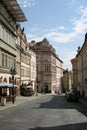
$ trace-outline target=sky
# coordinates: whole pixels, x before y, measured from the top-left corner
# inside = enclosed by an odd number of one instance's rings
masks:
[[[17,1],[19,4],[27,19],[27,21],[20,23],[22,28],[24,27],[24,31],[27,37],[27,41],[30,42],[33,40],[37,41],[41,41],[46,37],[49,42],[54,48],[56,51],[56,53],[61,60],[63,61],[63,65],[64,69],[72,70],[71,58],[72,59],[76,57],[78,46],[82,47],[87,29],[87,0],[17,0]]]

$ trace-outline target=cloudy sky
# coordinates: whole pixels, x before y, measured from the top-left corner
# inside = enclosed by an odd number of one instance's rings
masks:
[[[55,49],[57,54],[62,61],[64,62],[63,65],[66,70],[67,67],[70,71],[72,69],[71,60],[73,58],[74,58],[77,52],[77,50],[78,46],[82,47],[84,40],[85,34],[87,31],[87,0],[17,0],[23,11],[28,21],[21,23],[21,27],[24,27],[25,29],[25,34],[26,32],[28,42],[30,42],[32,40],[39,41],[43,40],[44,37],[46,37],[50,43]]]

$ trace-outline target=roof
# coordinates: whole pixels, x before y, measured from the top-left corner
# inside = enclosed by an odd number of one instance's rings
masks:
[[[85,45],[87,46],[87,32],[85,35],[85,39],[83,44],[81,48],[80,47],[76,56],[76,58],[80,55]]]
[[[18,22],[23,22],[27,20],[24,14],[16,0],[1,0],[1,1],[7,9],[14,19]]]

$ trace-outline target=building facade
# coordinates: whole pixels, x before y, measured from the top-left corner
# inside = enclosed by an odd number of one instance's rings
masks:
[[[16,36],[17,36],[16,32],[16,28],[17,22],[21,22],[26,21],[26,19],[16,0],[12,1],[2,0],[0,2],[0,82],[6,82],[10,83],[12,82],[10,69],[13,68],[17,69],[16,68],[16,58],[17,54],[16,49]],[[16,85],[16,81],[15,79],[15,83]],[[9,95],[9,92],[8,93]]]
[[[33,48],[35,50],[36,54],[36,59],[37,75],[37,79],[36,77],[37,84],[37,88],[38,92],[49,92],[54,93],[60,89],[61,87],[61,78],[63,75],[63,70],[62,63],[63,63],[57,56],[55,52],[55,49],[51,46],[46,38],[45,37],[42,41],[38,42],[33,42],[35,41],[31,42],[32,49]],[[59,73],[61,74],[56,74]],[[57,61],[58,59],[58,63]]]
[[[29,43],[27,43],[27,47],[29,48],[30,60],[30,82],[33,88],[33,90],[36,90],[36,53],[29,45]]]
[[[81,95],[87,97],[87,33],[86,33],[84,42],[81,48],[79,48],[78,52],[75,58],[75,60],[76,64],[72,64],[73,68],[77,67],[75,68],[77,68],[76,71],[77,71],[76,74],[75,76],[75,73],[76,72],[72,72],[74,73],[73,77],[74,77],[73,79],[75,79],[75,77],[76,76],[76,79],[78,76],[78,81],[77,79],[78,82],[78,88],[80,91]],[[76,84],[77,85],[77,81]]]
[[[20,45],[21,43],[20,47],[21,45],[21,53],[20,51],[21,55],[20,53],[21,57],[21,77],[20,75],[21,79],[21,84],[27,84],[25,85],[29,84],[30,80],[30,57],[31,59],[29,52],[29,48],[28,50],[27,44],[26,35],[23,33],[21,36],[21,40],[20,38],[21,42]]]
[[[73,78],[72,82],[73,81],[72,83],[73,87],[79,90],[78,85],[78,69],[77,62],[77,58],[73,58],[71,61],[72,65],[72,73],[73,71],[72,76],[72,80]]]
[[[16,78],[16,83],[19,87],[21,84],[21,39],[20,41],[21,37],[21,29],[20,25],[16,25],[18,26],[15,28],[17,28],[17,32],[16,45],[16,54],[17,52],[16,61],[16,73],[17,71]]]
[[[56,88],[55,89],[57,93],[59,93],[63,92],[62,86],[62,82],[63,72],[64,68],[63,70],[63,63],[57,56],[56,59]]]

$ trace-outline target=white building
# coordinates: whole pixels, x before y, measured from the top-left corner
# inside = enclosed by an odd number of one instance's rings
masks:
[[[63,67],[63,63],[57,56],[56,61],[56,91],[59,93],[63,92],[62,91],[62,84],[63,70],[64,70]]]
[[[34,50],[30,47],[29,46],[30,44],[28,42],[27,47],[29,47],[30,61],[30,81],[33,86],[33,90],[37,89],[35,88],[36,86],[36,54]]]

